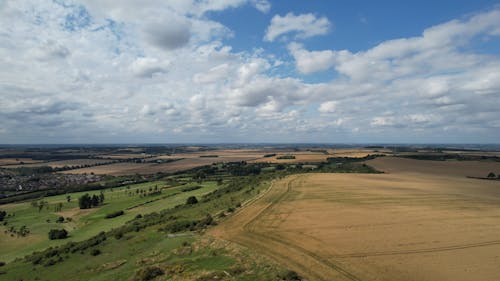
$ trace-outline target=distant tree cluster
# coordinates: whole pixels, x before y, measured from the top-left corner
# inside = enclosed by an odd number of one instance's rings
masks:
[[[103,204],[104,200],[104,194],[101,192],[99,196],[95,195],[95,194],[91,196],[88,194],[82,195],[84,196],[79,197],[78,201],[80,209],[87,209],[98,206]]]
[[[17,235],[17,237],[23,237],[27,236],[30,232],[30,231],[25,224],[18,229],[17,230],[15,226],[10,226],[7,230],[3,231],[6,233],[9,232],[12,234],[9,236],[14,237],[14,235]]]
[[[43,200],[39,200],[41,201],[33,201],[30,203],[32,207],[37,208],[38,208],[38,211],[41,212],[41,210],[45,207],[49,208],[48,207],[48,202]]]
[[[160,190],[156,184],[155,187],[149,187],[149,189],[135,189],[135,193],[141,197],[150,196],[160,195],[161,193],[161,187]],[[128,194],[129,196],[133,196],[133,192],[129,190]]]
[[[293,155],[281,155],[283,156],[279,156],[275,159],[293,159],[297,158]]]

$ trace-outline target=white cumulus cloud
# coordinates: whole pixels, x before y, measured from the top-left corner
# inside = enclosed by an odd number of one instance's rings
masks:
[[[289,13],[284,16],[276,15],[271,19],[271,22],[266,31],[264,38],[265,41],[273,41],[279,37],[290,33],[294,34],[296,38],[302,39],[319,35],[323,35],[328,33],[331,27],[330,21],[325,17],[318,17],[311,13],[295,15],[294,13]]]

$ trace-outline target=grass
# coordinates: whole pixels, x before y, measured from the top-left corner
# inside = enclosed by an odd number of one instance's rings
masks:
[[[217,185],[213,182],[206,182],[201,184],[202,188],[182,193],[181,189],[193,184],[174,187],[167,187],[163,181],[157,181],[104,190],[105,204],[96,208],[81,211],[78,207],[78,197],[86,193],[99,195],[99,191],[70,193],[69,194],[43,198],[48,204],[39,212],[38,208],[31,206],[30,202],[26,202],[15,204],[2,205],[2,210],[6,210],[9,214],[14,214],[14,217],[7,218],[8,226],[0,226],[0,246],[3,250],[0,254],[0,261],[10,261],[16,258],[24,256],[34,251],[39,250],[73,241],[81,241],[96,235],[102,231],[106,231],[120,226],[132,219],[137,215],[160,211],[184,203],[189,196],[201,196],[216,189]],[[55,228],[64,228],[71,234],[67,239],[54,241],[48,240],[48,231]],[[5,233],[11,225],[17,229],[24,225],[32,232],[26,237],[11,237],[9,233]],[[140,197],[135,193],[136,190],[154,188],[156,185],[158,188],[165,187],[160,195]],[[105,215],[124,209],[125,215],[110,219],[105,219]],[[56,223],[58,216],[71,217],[72,222]],[[63,204],[61,212],[55,212],[54,207],[59,203]],[[71,195],[71,202],[67,202],[66,196]],[[129,196],[130,191],[133,195]]]
[[[60,259],[55,264],[45,266],[48,257],[39,265],[33,265],[30,260],[19,259],[0,268],[0,278],[7,280],[134,280],[134,276],[140,271],[149,266],[158,267],[166,273],[161,280],[173,275],[182,280],[208,280],[225,277],[229,271],[233,280],[273,280],[281,269],[274,264],[242,249],[236,249],[234,245],[224,244],[220,241],[208,241],[205,236],[195,233],[170,236],[162,230],[163,223],[157,223],[142,230],[127,232],[119,239],[110,234],[102,243],[78,252],[59,252],[53,259]],[[228,183],[220,185],[212,181],[175,186],[164,189],[161,195],[143,197],[129,196],[128,192],[163,184],[163,182],[156,182],[106,190],[105,195],[107,204],[83,214],[73,222],[75,229],[70,231],[71,238],[64,241],[48,241],[43,232],[44,239],[35,243],[37,250],[74,240],[82,240],[91,236],[97,231],[110,230],[126,223],[140,213],[163,212],[181,219],[199,219],[209,214],[213,215],[230,207],[234,207],[256,195],[269,186],[269,182],[248,177],[246,181],[235,178],[241,188],[219,189],[232,186]],[[58,217],[50,209],[39,212],[26,202],[9,206],[10,211],[22,213],[25,220],[31,215],[31,223],[41,216],[49,216]],[[107,213],[128,208],[124,215],[110,219],[103,219]],[[184,205],[188,196],[197,196],[199,203],[179,208],[174,206]],[[66,203],[62,213],[76,209],[76,202]],[[46,199],[51,205],[65,199],[65,195]],[[202,185],[200,189],[182,192],[188,186]],[[21,257],[20,250],[10,250],[11,257]],[[35,232],[29,236],[16,240],[30,239],[37,236]],[[26,248],[23,252],[27,253],[34,248]],[[93,256],[97,249],[101,251],[99,255]],[[45,221],[39,228],[45,230]],[[2,252],[2,258],[10,254]],[[203,195],[212,194],[208,197]]]

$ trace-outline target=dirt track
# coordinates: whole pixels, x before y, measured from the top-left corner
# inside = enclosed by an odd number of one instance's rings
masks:
[[[309,280],[496,280],[500,274],[500,185],[496,182],[460,178],[440,177],[430,175],[424,178],[411,175],[321,174],[294,175],[274,183],[268,192],[211,231],[212,235],[241,244],[271,257],[285,266],[298,272]]]

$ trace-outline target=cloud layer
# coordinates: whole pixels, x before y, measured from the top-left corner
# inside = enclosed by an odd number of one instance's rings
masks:
[[[0,6],[0,143],[125,142],[223,142],[240,141],[389,142],[493,142],[500,139],[500,125],[498,110],[500,103],[500,60],[497,55],[474,51],[470,45],[497,39],[500,34],[500,9],[495,9],[427,28],[420,36],[386,41],[361,52],[334,49],[316,50],[307,48],[307,38],[327,34],[333,25],[326,17],[310,14],[273,15],[262,40],[282,42],[288,53],[285,57],[252,46],[246,51],[235,52],[225,39],[239,36],[228,27],[209,18],[208,13],[244,6],[252,7],[263,13],[272,11],[270,2],[253,0],[199,1],[114,1],[98,1],[88,0],[73,4],[42,0],[38,1],[5,1]],[[306,82],[313,75],[327,75],[332,78],[319,82]],[[296,75],[287,74],[289,65],[295,65]]]

